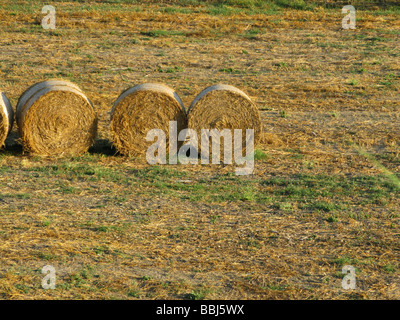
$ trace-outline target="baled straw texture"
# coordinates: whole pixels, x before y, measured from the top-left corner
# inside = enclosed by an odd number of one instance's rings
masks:
[[[97,116],[91,103],[82,91],[74,84],[68,81],[60,80],[50,80],[35,84],[27,89],[21,96],[18,102],[17,107],[16,114],[19,130],[25,151],[31,154],[50,156],[64,156],[79,155],[87,151],[94,141],[97,133]]]
[[[258,109],[249,97],[244,92],[233,86],[221,84],[217,84],[206,88],[199,94],[195,97],[188,110],[188,128],[196,130],[198,139],[198,150],[203,156],[207,153],[211,162],[212,143],[212,138],[209,142],[209,148],[201,147],[201,129],[216,129],[221,132],[224,128],[230,130],[232,138],[232,158],[234,147],[234,129],[242,129],[242,148],[241,150],[244,157],[246,150],[246,129],[254,129],[254,146],[260,141],[261,135],[261,119]],[[221,137],[220,144],[220,158],[222,162],[224,155],[224,145],[225,141]]]
[[[4,146],[7,136],[11,130],[13,125],[14,117],[14,113],[11,105],[8,99],[5,95],[4,93],[0,92],[0,146]]]
[[[164,131],[166,137],[167,151],[169,150],[169,121],[177,121],[177,133],[187,127],[187,121],[185,108],[181,100],[175,91],[171,88],[165,85],[156,83],[146,83],[135,86],[124,91],[115,102],[111,114],[111,134],[114,145],[119,153],[126,155],[136,156],[145,154],[150,145],[155,141],[146,141],[146,137],[148,132],[153,129],[160,129]],[[180,144],[178,143],[178,149]]]

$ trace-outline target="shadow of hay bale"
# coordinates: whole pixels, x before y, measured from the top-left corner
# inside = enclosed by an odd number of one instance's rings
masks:
[[[22,155],[23,151],[23,148],[21,143],[20,142],[20,136],[17,130],[13,129],[8,135],[5,141],[5,145],[0,151],[1,152],[7,151],[13,155],[18,155],[18,156]]]
[[[118,155],[118,152],[112,142],[106,139],[96,139],[94,143],[89,149],[88,152],[91,154],[102,154],[110,156]]]

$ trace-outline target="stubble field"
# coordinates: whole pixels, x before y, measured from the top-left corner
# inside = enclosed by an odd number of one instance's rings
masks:
[[[281,1],[228,1],[224,3],[191,1],[159,2],[111,1],[105,2],[55,1],[51,3],[56,9],[56,30],[46,30],[41,27],[41,1],[8,1],[0,0],[0,90],[6,93],[14,108],[19,97],[31,84],[52,78],[63,78],[78,84],[93,103],[99,118],[98,138],[88,153],[79,157],[51,159],[22,153],[16,124],[0,154],[0,299],[400,299],[400,212],[399,208],[400,138],[399,90],[400,86],[400,7],[396,3],[355,5],[357,18],[356,30],[342,30],[342,5]],[[232,165],[175,165],[151,166],[142,158],[131,158],[118,155],[110,142],[109,127],[110,109],[121,92],[131,86],[147,82],[161,82],[174,88],[187,107],[201,90],[212,84],[224,83],[236,86],[248,94],[259,108],[263,126],[263,140],[256,148],[254,174],[247,176],[236,176]],[[56,289],[43,290],[41,268],[50,264],[56,269]],[[356,271],[356,290],[344,290],[341,285],[344,265],[352,265]]]

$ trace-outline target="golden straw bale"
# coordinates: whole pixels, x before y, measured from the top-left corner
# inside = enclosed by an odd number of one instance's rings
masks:
[[[181,100],[175,91],[171,88],[165,85],[157,83],[145,83],[130,88],[121,93],[114,105],[111,112],[111,133],[113,144],[120,153],[126,155],[143,155],[154,141],[146,141],[147,133],[152,129],[158,129],[163,130],[166,136],[167,147],[169,140],[169,121],[177,121],[177,132],[187,127],[187,121],[185,108]]]
[[[96,137],[97,131],[97,117],[92,104],[79,87],[69,81],[59,80],[49,80],[35,84],[27,89],[21,96],[17,104],[16,118],[24,148],[27,153],[49,156],[57,156],[78,155],[86,152],[93,143]]]

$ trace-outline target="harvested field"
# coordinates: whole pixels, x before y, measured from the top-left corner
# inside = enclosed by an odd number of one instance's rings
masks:
[[[13,128],[0,155],[0,299],[400,299],[400,154],[400,46],[400,8],[395,1],[355,1],[357,21],[355,30],[342,30],[342,2],[296,1],[297,5],[289,5],[289,1],[207,1],[148,1],[144,3],[133,1],[53,1],[57,19],[55,31],[40,27],[42,1],[0,1],[0,88],[10,100],[14,110],[20,96],[30,85],[53,78],[61,78],[77,84],[93,104],[98,117],[98,136],[93,146],[84,155],[53,158],[23,154],[17,126]],[[122,91],[141,83],[163,83],[175,90],[187,107],[204,88],[222,82],[240,88],[251,98],[260,112],[263,136],[256,147],[254,173],[247,176],[235,176],[233,165],[148,165],[144,157],[120,156],[111,144],[110,119],[112,106]],[[43,290],[41,268],[46,265],[55,266],[57,277],[55,290]],[[356,271],[356,290],[344,290],[341,285],[344,265],[352,265]]]

